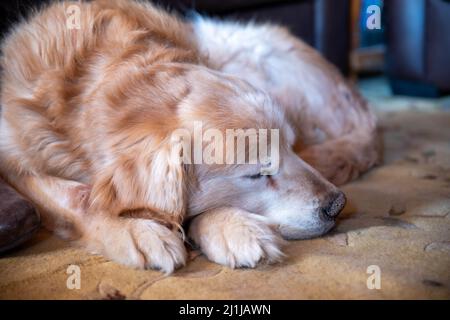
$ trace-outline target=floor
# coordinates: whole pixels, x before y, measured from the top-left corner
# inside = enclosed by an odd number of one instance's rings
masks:
[[[285,250],[288,256],[283,263],[251,269],[232,270],[209,262],[197,252],[192,252],[188,265],[168,278],[155,271],[140,271],[129,269],[72,247],[43,231],[19,250],[0,258],[0,298],[43,299],[259,299],[414,299],[450,299],[450,99],[419,99],[391,96],[384,77],[362,80],[359,85],[363,93],[371,102],[379,116],[384,138],[384,165],[374,169],[358,180],[343,187],[349,201],[335,229],[325,237],[309,240],[290,242]],[[70,265],[78,265],[80,273],[80,289],[73,288],[73,275]]]

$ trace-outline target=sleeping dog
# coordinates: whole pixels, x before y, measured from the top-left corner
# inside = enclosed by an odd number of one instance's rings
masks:
[[[303,239],[322,235],[332,228],[345,203],[345,196],[336,186],[354,179],[378,162],[376,120],[366,102],[343,78],[338,71],[314,50],[281,27],[268,24],[243,24],[198,17],[186,21],[145,2],[107,0],[90,2],[62,2],[51,5],[16,26],[2,44],[2,56],[0,144],[1,174],[35,204],[48,228],[94,252],[135,268],[154,268],[169,273],[186,262],[185,240],[189,237],[210,260],[232,267],[255,267],[258,263],[279,261],[283,254],[280,249],[284,239]],[[262,132],[277,132],[269,141],[277,146],[265,157],[257,157],[256,161],[188,162],[183,160],[193,150],[180,148],[181,141],[172,134],[181,129],[194,135],[195,123],[224,134],[229,130],[251,132],[243,137],[245,149],[227,145],[225,150],[250,159],[251,138],[260,138]],[[215,133],[215,146],[226,143]],[[220,160],[226,156],[214,150],[213,157]],[[200,148],[207,147],[210,138],[200,141]],[[276,170],[264,170],[276,160]]]

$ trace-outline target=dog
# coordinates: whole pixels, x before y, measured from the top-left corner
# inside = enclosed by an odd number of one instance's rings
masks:
[[[263,262],[277,262],[283,257],[281,248],[286,239],[304,239],[322,235],[331,229],[345,204],[345,195],[336,187],[357,177],[379,162],[376,118],[363,98],[320,54],[279,26],[268,24],[244,24],[195,16],[187,20],[147,3],[119,0],[98,2],[59,2],[42,9],[15,27],[2,43],[0,150],[2,175],[18,190],[36,205],[46,226],[60,235],[93,252],[134,268],[151,268],[170,273],[187,262],[184,240],[191,239],[211,261],[231,267],[254,267]],[[171,134],[181,128],[193,133],[195,121],[223,133],[231,129],[278,130],[277,172],[264,175],[264,167],[273,160],[274,154],[256,163],[185,163],[178,159],[190,151],[174,152],[181,142]]]

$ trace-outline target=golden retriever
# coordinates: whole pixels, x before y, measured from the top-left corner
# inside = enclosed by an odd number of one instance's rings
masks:
[[[188,235],[210,260],[232,267],[253,267],[262,261],[271,262],[280,260],[282,239],[300,239],[322,235],[333,227],[336,217],[345,203],[345,196],[335,186],[353,179],[377,162],[376,120],[363,99],[317,52],[282,28],[268,24],[242,24],[197,17],[185,20],[146,3],[107,0],[90,2],[62,2],[51,5],[16,26],[2,44],[0,150],[2,175],[38,207],[47,226],[92,251],[124,264],[139,268],[154,268],[169,273],[186,262],[183,227],[188,228]],[[276,173],[264,174],[262,169],[276,154],[255,163],[187,163],[178,160],[190,150],[178,151],[181,141],[173,138],[173,132],[181,128],[193,132],[195,122],[224,133],[231,129],[278,130],[278,160]]]

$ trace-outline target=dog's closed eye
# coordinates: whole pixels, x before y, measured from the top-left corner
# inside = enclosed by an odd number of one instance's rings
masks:
[[[259,179],[265,176],[266,175],[263,175],[260,173],[252,175],[246,175],[242,177],[248,179],[254,179],[252,180]]]

